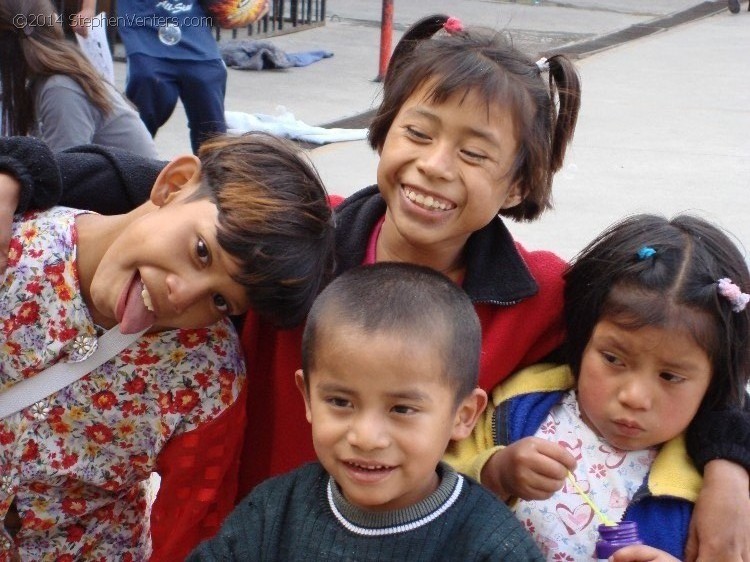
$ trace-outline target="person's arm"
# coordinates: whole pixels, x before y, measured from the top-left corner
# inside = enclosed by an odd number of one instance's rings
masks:
[[[12,216],[7,210],[15,208],[16,214],[31,209],[45,209],[57,204],[94,211],[104,214],[121,214],[129,211],[146,201],[157,176],[166,163],[131,154],[125,151],[93,145],[76,147],[66,151],[54,154],[44,142],[32,137],[0,137],[0,175],[5,175],[0,186],[0,213],[0,274],[4,269],[7,258]]]
[[[96,0],[82,0],[80,11],[71,18],[71,27],[74,32],[84,37],[88,37],[88,30],[91,25],[91,21],[95,15],[96,5]]]
[[[10,244],[13,216],[18,203],[20,188],[19,182],[12,176],[0,172],[0,248],[5,250],[0,252],[0,274],[4,271],[7,265],[9,248]]]
[[[43,141],[32,137],[2,137],[0,141],[0,170],[16,178],[20,184],[17,212],[23,212],[29,209],[45,209],[58,204],[97,212],[106,215],[126,213],[148,200],[151,189],[159,173],[166,162],[135,155],[123,150],[95,145],[79,146],[54,154]],[[9,196],[0,192],[0,198]]]
[[[202,541],[214,535],[233,508],[237,490],[239,461],[245,422],[247,383],[232,405],[218,417],[188,432],[173,438],[159,455],[156,471],[161,477],[160,487],[151,511],[151,531],[153,551],[149,562],[171,562],[177,560],[184,560],[187,554]]]
[[[15,204],[14,212],[23,212],[30,208],[45,209],[57,203],[62,196],[62,179],[54,154],[44,142],[30,137],[0,137],[0,173],[8,176],[0,186],[0,204],[5,207]],[[0,224],[0,231],[10,225]],[[7,247],[1,252],[7,254]]]
[[[697,467],[703,471],[703,485],[692,516],[684,560],[691,562],[698,560],[735,560],[750,561],[750,479],[748,475],[750,463],[750,402],[746,400],[745,409],[700,412],[691,424],[686,435],[687,450]]]

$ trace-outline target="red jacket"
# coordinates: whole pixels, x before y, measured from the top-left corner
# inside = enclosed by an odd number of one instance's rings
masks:
[[[557,348],[562,343],[562,274],[566,265],[561,258],[549,252],[526,250],[514,241],[501,220],[497,218],[491,224],[472,235],[467,243],[466,258],[467,267],[463,287],[473,300],[482,325],[482,354],[480,370],[480,386],[488,391],[512,372],[538,361]],[[282,331],[276,330],[248,314],[242,333],[242,343],[248,367],[248,417],[239,475],[238,501],[257,484],[268,477],[285,472],[315,458],[309,425],[306,419],[303,400],[294,383],[294,372],[301,367],[301,339],[303,327]],[[368,242],[374,227],[384,215],[386,207],[375,185],[353,195],[336,208],[337,232],[337,274],[364,262]]]

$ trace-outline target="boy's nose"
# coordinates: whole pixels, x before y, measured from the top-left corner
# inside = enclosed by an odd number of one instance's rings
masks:
[[[352,421],[347,434],[347,439],[350,445],[360,450],[366,451],[384,448],[388,446],[389,441],[385,425],[376,416],[368,415],[359,415]]]

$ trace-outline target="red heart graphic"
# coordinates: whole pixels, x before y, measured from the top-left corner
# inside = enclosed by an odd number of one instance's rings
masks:
[[[580,460],[582,457],[581,449],[582,445],[582,440],[579,438],[573,446],[565,441],[560,440],[558,443],[565,449],[567,450],[573,455],[576,460]]]
[[[557,504],[556,509],[556,513],[565,527],[569,535],[574,535],[587,527],[593,518],[594,513],[591,507],[584,503],[572,510],[563,504]]]

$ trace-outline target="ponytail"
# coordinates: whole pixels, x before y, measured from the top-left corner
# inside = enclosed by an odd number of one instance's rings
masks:
[[[550,156],[550,168],[553,173],[558,171],[562,167],[567,147],[572,140],[573,135],[577,122],[581,99],[581,85],[579,76],[572,62],[565,55],[552,55],[548,60],[549,66],[549,88],[552,95],[556,93],[559,103],[556,117],[552,142],[552,150]]]

